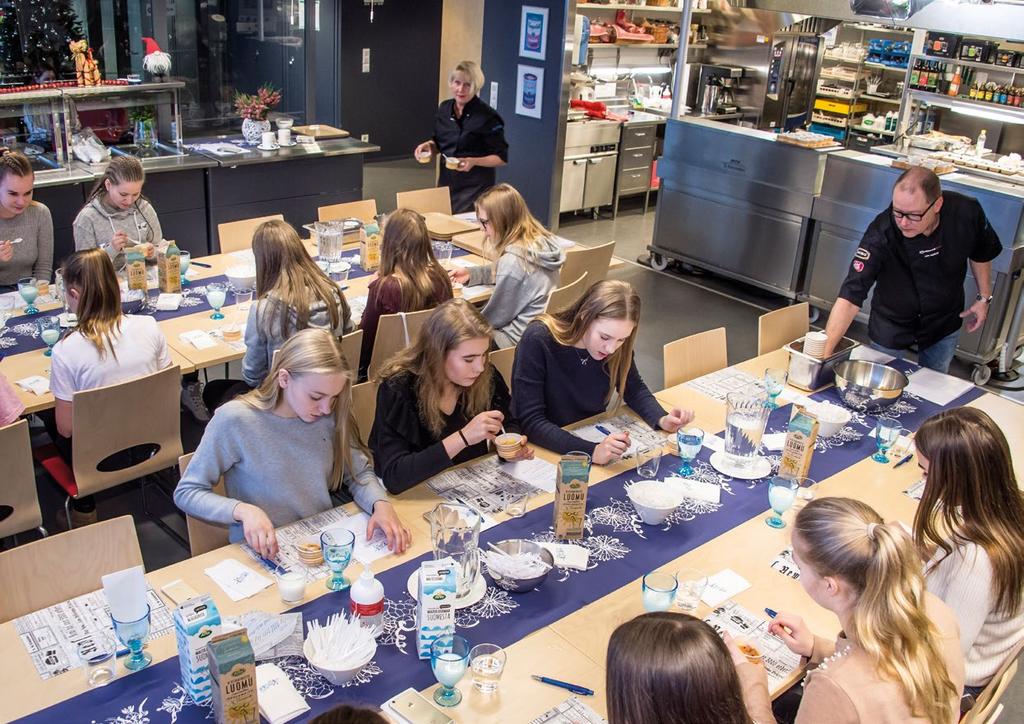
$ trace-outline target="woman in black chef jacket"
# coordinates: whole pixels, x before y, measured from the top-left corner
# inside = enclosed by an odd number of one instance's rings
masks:
[[[481,100],[477,94],[484,82],[484,77],[477,63],[466,60],[458,63],[449,75],[449,85],[454,97],[440,104],[435,118],[433,138],[418,145],[414,152],[417,159],[426,164],[434,153],[441,152],[446,158],[442,159],[437,186],[450,188],[453,213],[473,211],[476,198],[487,188],[495,184],[495,168],[507,164],[508,148],[504,135],[504,122],[495,110]]]

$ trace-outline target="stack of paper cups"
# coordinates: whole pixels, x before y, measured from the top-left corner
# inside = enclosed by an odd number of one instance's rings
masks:
[[[804,346],[803,350],[805,354],[817,358],[821,358],[824,352],[827,336],[824,332],[808,332],[804,338]]]

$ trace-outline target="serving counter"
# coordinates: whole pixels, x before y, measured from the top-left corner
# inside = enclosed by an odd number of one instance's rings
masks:
[[[662,269],[671,258],[756,285],[793,299],[799,291],[812,205],[821,187],[826,154],[820,150],[777,143],[775,134],[707,120],[685,118],[667,121],[664,153],[658,164],[661,186],[651,250],[651,266]]]

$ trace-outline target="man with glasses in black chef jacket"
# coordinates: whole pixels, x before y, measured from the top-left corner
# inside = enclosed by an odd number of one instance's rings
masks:
[[[919,363],[924,367],[947,373],[964,318],[970,333],[984,325],[992,298],[991,262],[1003,248],[977,199],[953,192],[943,192],[938,178],[932,171],[914,166],[899,177],[892,192],[892,205],[869,225],[857,250],[827,322],[825,356],[832,354],[874,286],[868,333],[874,348],[901,359],[912,345],[917,347]],[[979,291],[972,304],[964,311],[964,281],[969,264]]]

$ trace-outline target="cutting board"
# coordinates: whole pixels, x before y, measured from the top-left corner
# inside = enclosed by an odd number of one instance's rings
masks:
[[[350,136],[349,132],[327,125],[321,124],[315,125],[296,126],[292,128],[293,133],[303,135],[311,136],[318,140],[341,138],[345,138]]]
[[[437,212],[429,212],[423,215],[428,231],[433,239],[449,239],[455,235],[480,230],[479,225]]]

